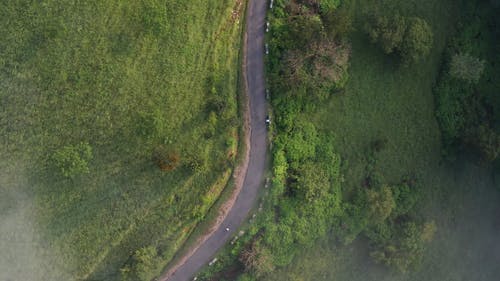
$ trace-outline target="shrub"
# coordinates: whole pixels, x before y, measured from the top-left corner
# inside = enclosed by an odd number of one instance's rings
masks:
[[[327,13],[333,11],[340,5],[341,1],[342,0],[320,0],[320,2],[319,4],[321,13]]]
[[[152,160],[158,168],[163,171],[171,171],[175,169],[179,164],[180,158],[179,154],[174,151],[170,151],[166,150],[163,146],[157,146],[153,151],[152,156]]]
[[[371,223],[376,224],[382,223],[386,218],[388,218],[392,211],[396,206],[390,187],[384,186],[378,191],[370,189],[366,190],[366,194],[368,207],[368,218]]]
[[[251,242],[246,248],[242,250],[239,256],[239,261],[245,266],[245,270],[253,273],[256,277],[260,277],[274,270],[274,266],[268,249],[265,248],[260,245],[259,240]]]
[[[345,37],[349,32],[353,30],[352,18],[351,17],[348,10],[344,8],[340,7],[340,8],[334,10],[330,10],[326,13],[322,13],[323,22],[324,22],[325,29],[329,37],[333,39],[341,39]]]
[[[449,73],[453,77],[465,80],[466,81],[476,83],[478,82],[484,70],[485,66],[485,61],[474,57],[468,54],[458,53],[452,56],[451,60]]]
[[[387,54],[389,54],[399,50],[403,42],[404,37],[407,26],[405,17],[404,19],[400,14],[395,14],[391,17],[385,16],[376,13],[368,16],[368,21],[365,25],[365,30],[368,34],[372,42],[380,45],[383,51]]]
[[[401,272],[406,272],[413,267],[419,264],[422,258],[425,244],[431,241],[436,229],[435,223],[431,222],[421,224],[411,221],[395,228],[392,234],[386,237],[390,239],[378,239],[379,243],[374,244],[374,249],[370,254],[375,261],[394,268]]]
[[[309,14],[301,14],[289,18],[289,31],[288,36],[289,38],[288,42],[292,42],[293,45],[289,48],[296,49],[302,49],[306,47],[309,43],[322,38],[326,35],[325,34],[323,24],[321,19],[319,15]]]
[[[159,264],[159,259],[156,247],[149,246],[136,250],[132,258],[131,263],[120,269],[123,281],[148,281],[152,279]]]
[[[417,17],[413,17],[408,20],[408,28],[405,34],[403,43],[401,47],[401,51],[403,59],[407,63],[414,62],[419,60],[428,55],[433,45],[433,33],[431,28],[426,21]]]
[[[379,44],[383,51],[387,54],[398,53],[405,63],[409,63],[414,62],[428,55],[433,45],[433,33],[431,28],[424,19],[416,17],[406,18],[396,13],[391,16],[382,15],[375,13],[367,17],[369,18],[365,26],[365,30],[373,43]]]
[[[302,200],[308,203],[312,203],[314,201],[319,200],[326,197],[329,191],[330,187],[329,177],[325,170],[321,169],[318,165],[312,162],[304,164],[300,166],[299,172],[297,176],[297,182],[296,186],[297,192]]]
[[[483,159],[488,162],[492,162],[497,158],[500,153],[500,136],[491,128],[488,125],[482,124],[473,129],[469,136],[467,136],[467,141],[474,147],[479,151]]]
[[[63,176],[66,177],[72,178],[80,174],[89,173],[89,168],[88,166],[89,162],[92,158],[92,147],[88,143],[82,142],[77,145],[68,145],[56,151],[53,155],[53,160]]]

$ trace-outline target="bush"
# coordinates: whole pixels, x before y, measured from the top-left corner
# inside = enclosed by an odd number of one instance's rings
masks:
[[[153,151],[152,156],[152,160],[158,168],[163,171],[171,171],[175,169],[179,165],[180,157],[178,153],[174,151],[171,150],[169,151],[162,146],[157,146]]]
[[[131,263],[127,265],[121,269],[122,280],[127,281],[149,281],[155,276],[155,272],[159,265],[159,259],[156,247],[149,246],[136,250],[132,258]]]
[[[486,162],[491,162],[497,159],[500,153],[500,137],[492,128],[482,123],[479,127],[473,129],[469,136],[467,136],[467,141],[474,147],[478,150],[482,157]]]
[[[407,29],[401,49],[402,56],[404,61],[408,63],[415,62],[425,57],[429,54],[431,49],[433,45],[433,33],[431,28],[426,21],[417,17],[413,17],[408,20],[409,25]]]
[[[54,153],[52,157],[56,165],[64,177],[72,178],[80,174],[89,173],[89,168],[88,166],[89,162],[92,158],[92,147],[87,143],[82,142],[77,145],[68,145],[58,150]]]
[[[304,164],[300,166],[297,177],[296,189],[299,197],[307,203],[311,203],[315,201],[327,197],[330,187],[329,177],[326,171],[322,169],[316,164],[312,162]]]
[[[378,243],[374,244],[374,249],[370,254],[375,261],[394,268],[401,272],[405,272],[419,264],[422,258],[425,244],[432,240],[436,227],[434,223],[430,222],[422,224],[418,224],[412,221],[396,227],[391,235],[386,235],[384,238],[378,239]]]
[[[343,39],[349,32],[353,30],[353,26],[351,17],[348,10],[342,7],[337,9],[328,11],[328,12],[322,14],[323,21],[324,23],[325,29],[329,37],[333,39]]]
[[[302,49],[306,47],[309,43],[319,39],[322,39],[325,35],[323,24],[321,19],[319,15],[309,14],[301,14],[289,18],[288,23],[289,32],[288,34],[289,40],[286,40],[294,43],[289,48],[298,49]]]
[[[326,13],[334,11],[340,4],[341,2],[341,0],[320,0],[319,6],[320,4],[320,9],[321,13]]]
[[[388,218],[392,211],[396,206],[392,193],[391,188],[387,186],[383,186],[379,191],[372,190],[370,189],[366,190],[366,194],[368,207],[368,218],[370,223],[377,224],[381,223],[387,218]]]
[[[433,45],[433,33],[431,28],[424,19],[416,17],[406,18],[396,13],[391,16],[382,15],[375,13],[368,16],[368,20],[365,26],[365,30],[373,43],[379,44],[382,49],[386,54],[397,53],[401,56],[403,62],[408,63],[415,62],[428,55]]]
[[[485,61],[474,57],[468,54],[458,53],[453,55],[451,59],[450,68],[449,72],[451,76],[460,79],[470,82],[477,83],[479,80],[484,70],[485,66]]]
[[[395,14],[391,17],[380,15],[376,13],[368,16],[368,21],[365,25],[365,30],[368,34],[372,42],[380,45],[383,51],[387,54],[389,54],[399,50],[401,48],[405,34],[407,26],[406,19],[399,14]]]
[[[239,260],[244,266],[246,271],[251,272],[258,278],[274,270],[274,266],[269,250],[265,248],[260,245],[259,240],[251,242],[246,248],[242,250],[239,256]]]

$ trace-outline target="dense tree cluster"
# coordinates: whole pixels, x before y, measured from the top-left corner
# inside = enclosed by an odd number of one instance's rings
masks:
[[[350,243],[361,234],[370,239],[374,260],[395,267],[402,271],[417,263],[427,240],[415,240],[423,231],[426,219],[411,214],[417,200],[418,186],[413,179],[393,184],[386,182],[377,170],[376,155],[385,148],[386,140],[375,140],[370,147],[371,164],[366,171],[366,183],[348,194],[343,194],[341,189],[342,177],[340,173],[341,161],[333,146],[333,134],[318,131],[314,123],[301,117],[303,113],[314,109],[317,102],[329,97],[331,92],[342,88],[347,80],[347,70],[351,49],[346,36],[352,29],[352,24],[348,11],[342,8],[327,8],[326,1],[278,1],[271,19],[271,39],[268,71],[271,81],[272,102],[275,116],[275,121],[272,127],[277,133],[273,141],[273,174],[271,211],[264,215],[260,224],[254,228],[259,237],[247,243],[238,259],[248,273],[262,277],[275,266],[282,266],[290,263],[298,248],[311,245],[317,239],[331,233],[344,243]],[[377,19],[372,36],[382,43],[386,53],[396,52],[402,55],[406,61],[414,61],[428,54],[432,45],[432,32],[426,22],[418,18],[404,18],[396,15],[394,19]],[[410,257],[412,262],[404,263]]]
[[[498,56],[493,56],[489,54],[496,52],[495,43],[491,38],[498,38],[500,31],[495,27],[499,25],[498,18],[493,16],[489,18],[484,16],[492,12],[479,9],[471,9],[457,33],[450,42],[445,55],[444,66],[434,90],[437,102],[436,115],[443,135],[443,139],[447,155],[451,157],[465,148],[470,148],[477,152],[485,162],[491,162],[497,159],[500,153],[500,132],[498,126],[500,119],[500,101],[497,96],[500,83],[498,76],[498,66],[500,62]],[[476,13],[480,13],[484,15],[480,18]]]
[[[397,13],[391,16],[382,15],[376,12],[369,16],[364,28],[373,42],[379,44],[383,51],[388,54],[395,53],[401,56],[404,63],[410,63],[415,62],[427,56],[432,48],[433,42],[433,34],[432,29],[425,20],[417,17],[404,17]]]
[[[336,1],[291,1],[287,4],[278,5],[273,19],[271,31],[273,38],[271,42],[271,51],[274,55],[271,64],[274,74],[282,73],[280,87],[289,92],[296,92],[289,89],[290,85],[300,88],[304,92],[314,96],[327,96],[331,91],[342,88],[347,80],[347,71],[349,58],[351,50],[349,44],[343,38],[351,28],[351,22],[347,12],[335,8],[340,4]]]
[[[346,244],[352,242],[357,236],[362,235],[367,238],[371,246],[370,254],[374,261],[384,264],[401,272],[405,272],[418,265],[423,255],[426,244],[432,240],[436,227],[435,223],[426,219],[414,211],[420,194],[417,180],[408,177],[396,184],[387,184],[383,177],[378,172],[377,155],[384,147],[378,145],[382,141],[374,141],[371,146],[371,158],[366,169],[367,179],[364,185],[355,190],[351,199],[342,203],[345,210],[339,218],[338,237]]]

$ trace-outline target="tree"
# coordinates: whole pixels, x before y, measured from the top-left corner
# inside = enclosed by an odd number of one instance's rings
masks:
[[[88,163],[92,158],[92,148],[87,142],[82,142],[76,145],[67,145],[62,148],[58,150],[53,154],[52,158],[63,176],[70,178],[72,178],[80,174],[88,173],[89,171]]]
[[[425,244],[431,241],[436,229],[434,222],[430,222],[420,225],[412,221],[410,221],[398,227],[389,238],[376,244],[374,249],[370,254],[375,261],[394,268],[401,272],[407,272],[412,267],[417,265],[421,260]]]
[[[157,249],[152,246],[147,246],[149,247],[144,247],[135,251],[134,255],[132,257],[131,263],[120,269],[123,281],[148,281],[152,279],[156,273],[155,271],[158,266],[158,256]]]
[[[391,188],[387,186],[383,186],[379,191],[375,191],[371,189],[367,189],[366,193],[368,208],[368,217],[370,222],[374,224],[382,223],[386,219],[388,218],[392,211],[396,206],[392,193]]]
[[[351,31],[353,30],[352,20],[348,10],[344,8],[340,7],[341,8],[327,11],[329,12],[324,13],[322,17],[327,34],[333,39],[341,39]]]
[[[299,196],[305,200],[306,202],[311,203],[318,199],[324,198],[328,194],[330,187],[330,183],[329,178],[325,171],[316,164],[311,162],[301,165],[299,173],[297,179],[296,187],[298,191]]]
[[[284,58],[285,63],[284,68],[285,77],[288,82],[293,85],[306,85],[312,88],[341,88],[346,80],[347,76],[348,63],[350,58],[351,48],[349,44],[340,44],[332,40],[324,39],[310,42],[306,49],[298,50],[292,50],[287,52]]]
[[[397,13],[389,17],[375,13],[368,17],[368,21],[364,28],[373,42],[379,44],[386,54],[397,52],[401,57],[405,63],[409,63],[414,62],[428,55],[433,45],[433,35],[432,30],[425,20],[417,17],[405,18]]]
[[[403,41],[407,27],[406,19],[399,14],[395,14],[391,17],[375,13],[368,17],[368,21],[365,25],[365,30],[368,34],[372,42],[380,45],[383,51],[387,54],[389,54],[399,50],[403,42]]]
[[[477,127],[470,130],[470,131],[466,137],[466,141],[478,150],[481,154],[483,158],[486,162],[491,162],[498,158],[500,151],[500,136],[488,125],[481,124]]]
[[[450,68],[449,72],[451,76],[460,79],[470,82],[477,83],[479,80],[484,70],[485,66],[485,61],[477,58],[465,53],[457,53],[452,56],[450,64]]]
[[[413,17],[408,20],[409,24],[404,39],[401,50],[402,55],[403,59],[406,63],[415,62],[428,55],[433,45],[433,33],[431,28],[426,21],[417,17]]]
[[[420,237],[423,242],[430,242],[433,240],[437,227],[434,221],[430,221],[423,224],[421,235],[421,237]]]
[[[258,240],[252,242],[249,246],[242,250],[239,256],[239,261],[245,266],[245,270],[254,273],[258,278],[274,270],[274,266],[271,257],[270,252],[260,244]]]
[[[323,38],[325,34],[323,24],[321,19],[319,15],[307,13],[305,14],[300,14],[289,18],[289,41],[292,42],[293,46],[290,46],[294,49],[302,49],[306,47],[309,43],[319,39]]]

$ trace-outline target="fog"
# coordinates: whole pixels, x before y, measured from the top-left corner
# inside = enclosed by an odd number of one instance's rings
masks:
[[[41,238],[40,231],[36,229],[36,216],[32,197],[29,194],[28,181],[23,170],[19,164],[16,165],[0,163],[0,281],[13,281],[28,280],[33,281],[52,280],[50,281],[60,280],[61,274],[57,269],[50,265],[53,253],[44,248]]]

